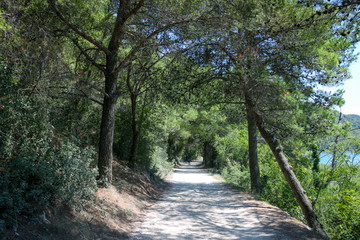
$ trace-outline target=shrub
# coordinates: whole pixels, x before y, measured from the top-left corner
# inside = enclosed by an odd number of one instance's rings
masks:
[[[352,187],[349,188],[342,186],[341,181],[331,180],[320,193],[320,196],[316,206],[316,211],[324,225],[325,229],[328,233],[331,239],[360,239],[360,195],[358,190],[360,186],[359,183],[353,183]]]
[[[223,169],[221,173],[221,174],[228,183],[232,184],[237,187],[245,191],[247,191],[249,192],[251,188],[250,183],[250,175],[249,171],[242,171],[238,164],[234,166],[228,166],[224,168]]]
[[[18,215],[23,214],[33,214],[47,206],[55,200],[59,203],[68,203],[77,206],[81,206],[86,200],[90,199],[96,189],[96,170],[89,167],[94,155],[93,149],[81,149],[72,141],[65,139],[61,146],[56,146],[50,137],[40,136],[35,135],[31,138],[20,139],[16,139],[20,144],[13,143],[17,151],[12,153],[9,158],[1,160],[5,162],[0,175],[0,211],[1,213],[0,218],[4,219],[9,223],[14,223]]]
[[[154,151],[151,157],[151,164],[150,168],[158,175],[161,177],[163,177],[167,175],[172,171],[174,163],[168,161],[168,156],[166,151],[164,148],[157,146],[156,146]]]
[[[89,167],[94,158],[95,153],[92,148],[79,148],[79,142],[74,138],[63,138],[55,134],[53,127],[49,122],[46,107],[34,100],[30,102],[28,98],[16,94],[16,85],[11,78],[11,73],[7,73],[5,78],[2,73],[1,86],[6,86],[7,91],[6,95],[0,94],[0,107],[4,109],[0,114],[0,200],[0,231],[4,224],[10,225],[15,224],[19,215],[31,215],[40,211],[56,200],[57,203],[68,203],[77,206],[82,206],[93,194],[96,189],[96,170]]]

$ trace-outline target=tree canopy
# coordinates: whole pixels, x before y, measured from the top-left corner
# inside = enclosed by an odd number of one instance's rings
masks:
[[[186,1],[108,0],[53,0],[15,1],[5,0],[0,3],[0,75],[1,79],[0,108],[0,169],[1,191],[7,194],[0,195],[1,220],[23,214],[27,206],[50,204],[53,198],[88,199],[98,185],[104,186],[113,182],[112,163],[117,161],[132,168],[143,166],[161,175],[173,165],[203,156],[205,166],[221,173],[225,179],[248,191],[254,190],[260,197],[279,205],[323,235],[338,238],[357,239],[359,228],[359,168],[356,157],[359,153],[359,139],[346,121],[352,121],[354,130],[358,128],[357,116],[348,115],[342,122],[334,108],[343,104],[342,89],[333,93],[319,90],[319,86],[340,86],[349,76],[349,65],[357,58],[353,51],[359,40],[360,1],[336,0],[211,1],[207,0]],[[320,153],[332,153],[334,163],[332,168],[319,164]],[[340,217],[350,214],[356,216],[342,221]],[[45,177],[50,185],[40,186]],[[70,191],[70,185],[78,184],[78,188]]]

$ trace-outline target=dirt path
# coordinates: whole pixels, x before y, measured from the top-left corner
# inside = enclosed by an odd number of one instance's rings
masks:
[[[321,239],[306,226],[279,209],[260,201],[254,200],[247,194],[235,191],[231,189],[223,183],[210,175],[204,170],[196,166],[199,162],[193,162],[190,166],[185,165],[175,171],[173,175],[169,180],[171,184],[170,188],[158,202],[149,209],[142,223],[135,231],[130,239],[136,240],[145,239],[219,239],[223,240],[228,239],[259,239],[263,240],[278,239]]]

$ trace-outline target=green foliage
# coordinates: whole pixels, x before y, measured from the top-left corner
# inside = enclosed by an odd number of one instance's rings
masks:
[[[358,166],[353,166],[351,171],[346,164],[342,164],[337,167],[335,174],[329,166],[323,166],[321,170],[325,183],[322,187],[316,205],[316,210],[322,220],[327,231],[332,239],[359,239],[360,228],[359,224],[360,214],[360,196],[359,192],[360,188],[360,170]]]
[[[220,170],[221,174],[226,181],[242,190],[250,192],[250,174],[248,168],[248,150],[247,133],[246,126],[242,127],[238,127],[235,125],[229,125],[227,129],[227,134],[222,137],[218,136],[215,140],[215,145],[217,153],[218,153],[216,161],[217,162],[216,167]]]
[[[11,27],[11,26],[7,24],[5,20],[2,16],[2,11],[0,8],[0,31],[5,31],[12,28]]]
[[[352,123],[352,127],[355,128],[360,128],[360,116],[355,114],[347,114],[349,115],[344,115],[344,120],[348,121]]]
[[[347,114],[349,115],[344,115],[344,121],[346,121],[350,122],[352,126],[351,126],[354,131],[352,131],[352,135],[358,138],[360,137],[360,116],[355,114]]]
[[[319,149],[315,141],[309,141],[305,138],[296,141],[291,139],[291,141],[284,141],[284,147],[287,151],[289,160],[294,169],[295,174],[301,182],[306,192],[327,232],[332,239],[359,239],[360,197],[360,169],[356,162],[352,161],[347,155],[339,155],[336,169],[332,170],[330,166],[326,166],[319,164]],[[216,149],[219,153],[216,161],[222,175],[227,182],[234,185],[243,190],[250,192],[250,176],[246,161],[248,161],[247,150],[247,132],[245,126],[238,127],[232,126],[228,126],[227,133],[222,137],[216,137]],[[260,197],[264,200],[279,207],[304,222],[305,222],[302,212],[297,203],[296,199],[282,173],[270,150],[260,139],[258,145],[258,155],[261,174],[261,178],[262,192]],[[348,145],[344,143],[338,146],[338,150],[345,151],[352,149],[348,146],[357,146],[353,139],[350,139]]]
[[[165,149],[158,146],[156,146],[154,151],[151,157],[151,162],[150,169],[155,172],[158,176],[163,177],[167,176],[172,170],[173,168],[173,163],[168,161],[168,157],[167,153]]]
[[[235,164],[239,164],[240,169],[245,170],[248,165],[248,152],[247,133],[246,129],[233,126],[229,126],[227,135],[223,137],[217,137],[215,145],[218,153],[219,153],[217,160],[221,162],[220,166],[224,166],[223,162],[224,163],[228,162],[228,163],[233,165]]]
[[[326,211],[324,214],[324,221],[326,226],[331,226],[328,230],[329,234],[335,239],[359,239],[360,227],[360,214],[359,210],[360,202],[360,195],[353,190],[348,190],[340,191],[339,189],[331,190],[331,186],[329,186],[328,195],[324,198],[329,202],[326,206]],[[332,194],[336,193],[336,198],[330,197],[332,192]]]
[[[197,148],[197,145],[193,143],[194,139],[190,138],[189,138],[185,146],[185,149],[183,155],[183,161],[188,162],[190,162],[194,160],[199,156],[199,152]]]
[[[246,126],[239,127],[229,126],[227,135],[223,137],[217,137],[216,148],[219,154],[217,159],[220,163],[221,168],[221,173],[225,180],[245,191],[250,192],[250,174],[248,166],[248,136]],[[302,218],[302,213],[298,206],[295,198],[293,194],[270,150],[264,143],[258,143],[258,155],[261,174],[261,178],[262,192],[261,197],[265,200],[279,207],[297,217]]]
[[[0,104],[5,110],[0,112],[0,120],[1,124],[0,133],[0,218],[8,224],[15,224],[19,215],[32,215],[47,207],[52,203],[66,203],[80,207],[91,199],[96,189],[96,169],[92,169],[90,165],[93,161],[95,153],[92,147],[86,148],[81,148],[77,139],[60,137],[54,132],[53,126],[49,123],[47,111],[35,101],[29,102],[27,98],[16,94],[16,87],[13,83],[11,73],[0,69],[1,83],[10,94],[0,96]]]
[[[228,123],[241,123],[240,105],[244,100],[244,89],[248,88],[249,97],[256,100],[256,107],[264,117],[266,125],[279,139],[296,174],[307,192],[328,232],[335,239],[359,239],[359,166],[347,153],[360,154],[360,142],[355,138],[347,142],[349,123],[334,125],[335,114],[329,108],[343,103],[341,90],[332,94],[316,90],[316,85],[335,86],[348,77],[348,65],[354,58],[352,45],[358,41],[359,8],[350,1],[272,1],[271,5],[264,1],[234,1],[231,5],[226,1],[147,1],[135,15],[131,15],[119,24],[119,46],[103,54],[104,49],[110,41],[117,16],[118,1],[92,0],[62,0],[54,1],[35,0],[31,1],[5,1],[1,6],[0,14],[1,52],[5,55],[7,64],[0,62],[0,233],[5,221],[15,221],[18,214],[31,214],[55,201],[82,204],[95,190],[95,171],[90,166],[96,154],[92,147],[97,144],[101,114],[101,99],[110,84],[103,84],[103,73],[114,68],[120,71],[107,72],[106,76],[119,76],[115,81],[121,102],[116,113],[114,153],[118,159],[128,160],[132,138],[131,123],[131,107],[125,95],[126,87],[136,94],[139,132],[139,143],[136,155],[137,162],[163,176],[169,172],[173,164],[195,159],[203,146],[203,156],[215,170],[221,172],[226,180],[246,191],[250,191],[246,126],[235,126]],[[303,220],[301,212],[292,193],[270,151],[259,137],[259,157],[263,198]],[[324,150],[316,144],[326,138],[327,152],[335,152],[336,167],[332,169],[319,165],[319,152]],[[68,23],[64,24],[50,8],[49,3],[54,3]],[[210,106],[215,102],[236,103],[236,113],[228,106]],[[351,115],[344,118],[359,127],[359,117]],[[108,59],[117,59],[121,65],[113,68],[106,64]],[[224,107],[232,111],[232,120],[224,118]],[[79,29],[77,33],[68,28],[70,24]],[[335,136],[339,136],[340,143],[333,144]],[[88,99],[95,100],[100,106],[94,106]],[[204,106],[189,106],[195,102]],[[170,55],[180,48],[178,54]]]
[[[319,152],[318,145],[313,145],[312,147],[311,145],[312,157],[313,166],[312,170],[316,172],[319,172],[320,155]]]
[[[157,147],[163,147],[163,142],[161,141],[164,136],[162,121],[158,119],[159,110],[156,106],[156,103],[152,106],[147,103],[145,99],[140,98],[138,105],[138,132],[139,130],[138,148],[136,154],[136,162],[141,165],[150,168],[152,164],[152,156]],[[114,138],[114,154],[119,160],[128,161],[130,154],[130,150],[132,142],[132,124],[131,105],[126,101],[122,99],[122,101],[119,110],[116,115]],[[154,107],[151,110],[150,107]]]
[[[300,181],[313,205],[317,215],[324,226],[326,231],[332,239],[358,239],[359,225],[358,226],[359,212],[360,169],[358,165],[346,157],[340,158],[337,163],[336,169],[332,170],[330,166],[320,164],[315,167],[318,160],[318,148],[313,145],[309,146],[308,149],[302,147],[301,142],[293,142],[292,147],[298,151],[289,151],[289,160],[294,168],[294,172]],[[277,164],[272,157],[269,151],[264,151],[262,145],[259,150],[259,156],[263,191],[261,197],[291,214],[293,216],[305,222],[305,220],[294,196],[284,178]]]
[[[173,109],[163,106],[164,109],[167,115],[164,119],[162,124],[163,134],[164,132],[163,138],[166,143],[166,149],[168,157],[168,161],[178,164],[184,161],[190,161],[195,159],[198,155],[198,148],[196,134],[194,131],[198,123],[197,122],[198,113],[196,109],[191,107],[181,106],[177,108]]]
[[[263,148],[267,148],[264,145],[260,151],[265,151],[260,155],[267,155],[267,159],[260,158],[260,166],[261,176],[262,192],[261,197],[265,200],[275,205],[291,214],[293,216],[303,220],[302,212],[299,208],[295,198],[280,169],[276,161],[271,155],[270,151]]]
[[[229,183],[244,191],[250,192],[251,187],[250,184],[250,175],[249,171],[245,171],[241,170],[241,168],[239,164],[237,164],[233,166],[227,166],[222,169],[221,174],[224,179]]]
[[[61,203],[68,203],[72,205],[80,206],[92,197],[96,188],[96,180],[95,182],[96,171],[90,169],[89,166],[93,156],[93,151],[89,149],[81,149],[68,140],[58,149],[51,145],[51,140],[44,138],[33,138],[19,146],[17,153],[13,154],[13,158],[4,165],[0,181],[2,194],[0,198],[0,207],[2,214],[1,218],[6,219],[15,219],[18,214],[32,214],[37,212],[41,209],[48,207],[51,201],[55,200]]]
[[[131,111],[130,106],[126,104],[122,104],[116,115],[115,125],[114,140],[114,152],[115,156],[121,160],[128,160],[130,155],[130,150],[132,137],[131,122]]]

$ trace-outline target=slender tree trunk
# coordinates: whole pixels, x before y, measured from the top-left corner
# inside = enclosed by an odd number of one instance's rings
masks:
[[[249,160],[250,176],[251,180],[251,189],[257,193],[260,194],[261,192],[260,173],[258,161],[257,148],[257,129],[255,120],[253,116],[250,112],[251,111],[247,110],[248,133],[248,138]]]
[[[203,145],[203,155],[202,153],[203,157],[203,162],[205,167],[209,166],[208,165],[208,163],[207,154],[206,156],[207,148],[206,150],[207,146],[207,141],[205,141]]]
[[[130,167],[134,167],[135,166],[136,156],[136,150],[137,152],[139,133],[138,128],[137,109],[137,104],[136,99],[137,101],[137,97],[135,94],[131,94],[132,120],[132,133],[133,135],[131,148],[129,160],[129,165]]]
[[[126,57],[121,61],[120,65],[117,65],[118,52],[121,43],[121,40],[125,33],[124,29],[129,19],[134,15],[136,15],[139,10],[144,4],[145,0],[140,0],[133,4],[128,0],[119,2],[116,13],[116,20],[113,26],[113,30],[110,37],[108,47],[106,47],[99,41],[82,31],[74,25],[60,12],[56,5],[56,1],[50,0],[47,1],[61,21],[75,33],[79,37],[95,46],[95,47],[106,55],[106,62],[105,67],[101,64],[97,63],[96,58],[92,58],[76,39],[71,39],[76,46],[91,63],[105,74],[105,94],[103,104],[101,124],[100,129],[99,152],[98,164],[99,174],[99,178],[107,182],[112,182],[112,176],[113,144],[115,112],[116,103],[118,98],[117,87],[117,79],[118,73],[133,56],[144,46],[145,42],[134,47]],[[170,24],[167,28],[161,28],[149,35],[147,40],[166,30],[172,26]]]
[[[281,169],[296,198],[296,199],[300,206],[307,222],[310,227],[325,237],[328,238],[328,237],[317,217],[307,196],[305,191],[302,187],[301,184],[294,173],[292,167],[289,163],[278,141],[273,134],[265,127],[263,117],[253,109],[249,107],[256,121],[256,124],[262,136],[265,140],[269,146],[275,157]]]
[[[305,191],[302,187],[300,182],[297,178],[293,171],[292,167],[289,163],[279,143],[274,134],[265,127],[264,120],[260,113],[257,111],[256,106],[244,85],[243,91],[245,98],[245,103],[247,108],[253,116],[256,122],[257,127],[273,153],[279,165],[281,170],[293,192],[295,196],[297,201],[301,208],[305,218],[309,226],[315,231],[319,233],[326,238],[329,238],[324,230],[322,224],[318,220],[316,213],[314,211]],[[243,81],[243,82],[245,86],[245,81]],[[241,80],[243,78],[240,76]]]
[[[331,161],[331,167],[333,171],[336,169],[336,165],[337,161],[336,160],[337,148],[339,136],[337,135],[335,138],[334,142],[333,153],[332,153],[333,155]]]
[[[116,66],[116,62],[109,61],[107,68],[109,70],[109,74],[105,74],[105,93],[108,94],[104,96],[101,124],[100,129],[99,152],[98,164],[99,174],[99,179],[103,180],[110,183],[112,182],[112,172],[113,150],[114,124],[115,122],[115,110],[118,97],[117,92],[117,76],[114,72],[114,66]]]
[[[206,148],[207,142],[206,140],[203,144],[203,155],[202,153],[203,157],[203,163],[206,168],[208,166],[208,162],[206,152],[207,151]]]
[[[206,141],[204,142],[203,153],[203,157],[205,165],[205,167],[214,168],[214,167],[218,167],[215,161],[216,161],[217,154],[216,150],[213,146],[211,142],[212,141]]]
[[[336,155],[338,150],[337,149],[339,138],[341,136],[337,135],[335,138],[334,143],[333,152],[333,156],[331,161],[331,165],[333,172],[336,168],[337,162]],[[338,123],[339,125],[343,117],[343,114],[340,112],[338,120]]]
[[[113,149],[113,145],[114,125],[115,113],[116,99],[110,99],[105,97],[104,100],[103,107],[101,124],[100,131],[99,154],[98,164],[99,174],[99,178],[111,183],[112,181],[112,171]]]

